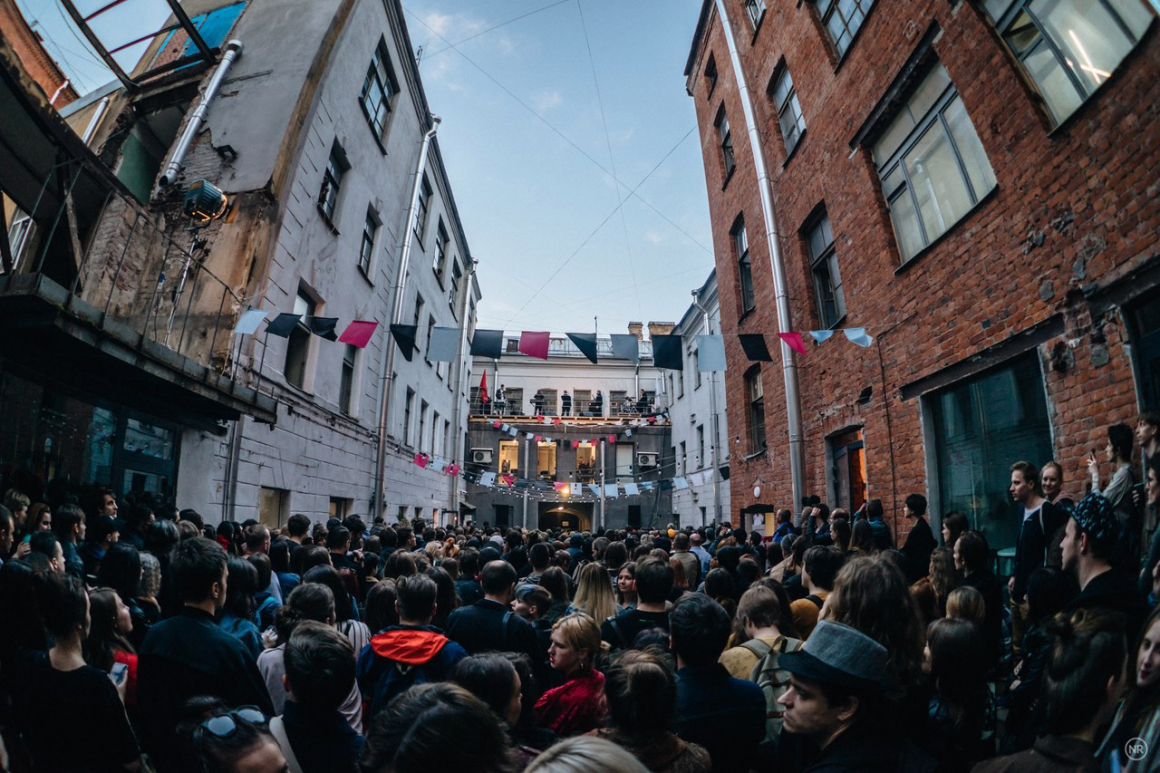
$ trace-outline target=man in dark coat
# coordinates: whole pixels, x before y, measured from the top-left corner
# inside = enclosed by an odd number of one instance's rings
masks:
[[[937,544],[928,521],[924,517],[927,511],[927,499],[919,493],[907,495],[904,507],[904,515],[914,523],[901,550],[906,559],[907,582],[911,584],[928,575],[931,555]]]
[[[446,634],[472,655],[492,651],[526,653],[537,666],[544,659],[539,651],[533,626],[510,610],[518,574],[510,564],[501,560],[492,560],[484,566],[481,576],[484,598],[472,605],[456,609],[448,618]]]

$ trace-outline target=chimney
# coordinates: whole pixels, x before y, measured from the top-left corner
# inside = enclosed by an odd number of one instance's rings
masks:
[[[640,322],[628,322],[628,334],[636,336],[638,340],[643,340],[643,324]]]
[[[657,335],[667,335],[671,334],[675,327],[675,323],[669,322],[649,322],[648,327],[650,338]]]

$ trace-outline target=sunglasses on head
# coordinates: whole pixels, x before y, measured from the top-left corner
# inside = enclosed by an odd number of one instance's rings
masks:
[[[255,706],[243,706],[234,710],[218,713],[205,720],[198,729],[198,735],[203,736],[207,733],[221,739],[229,738],[237,732],[239,725],[239,721],[252,726],[264,726],[268,724],[268,718]]]

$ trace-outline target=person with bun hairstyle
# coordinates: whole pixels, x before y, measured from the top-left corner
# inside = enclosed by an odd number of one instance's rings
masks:
[[[544,693],[534,706],[537,726],[551,730],[561,737],[580,735],[603,726],[607,711],[604,693],[605,677],[596,667],[596,657],[609,649],[601,639],[600,629],[592,618],[584,613],[573,613],[558,620],[553,626],[548,654],[550,667],[565,674],[566,680],[564,684]]]

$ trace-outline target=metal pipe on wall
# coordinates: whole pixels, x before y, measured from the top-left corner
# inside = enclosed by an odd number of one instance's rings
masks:
[[[793,330],[784,266],[779,244],[769,176],[749,90],[724,0],[715,0],[717,12],[721,19],[744,116],[756,173],[766,232],[775,291],[775,297],[779,331],[785,333]],[[804,494],[804,452],[801,427],[801,407],[795,354],[783,339],[780,343],[783,375],[785,381],[787,424],[789,439],[789,453],[794,502],[799,502]]]
[[[721,488],[719,479],[720,475],[718,456],[719,434],[719,420],[717,406],[716,381],[716,372],[711,370],[708,374],[710,379],[710,430],[712,435],[710,444],[713,470],[714,521],[721,523]],[[694,303],[704,316],[707,335],[713,335],[711,318],[707,309],[702,305],[697,291],[693,291]],[[706,525],[702,517],[702,526]]]
[[[194,138],[200,130],[212,101],[234,62],[242,54],[243,46],[241,41],[234,39],[228,42],[222,59],[210,80],[203,96],[175,147],[171,158],[159,180],[159,186],[163,188],[173,183],[179,173],[185,156]]]

